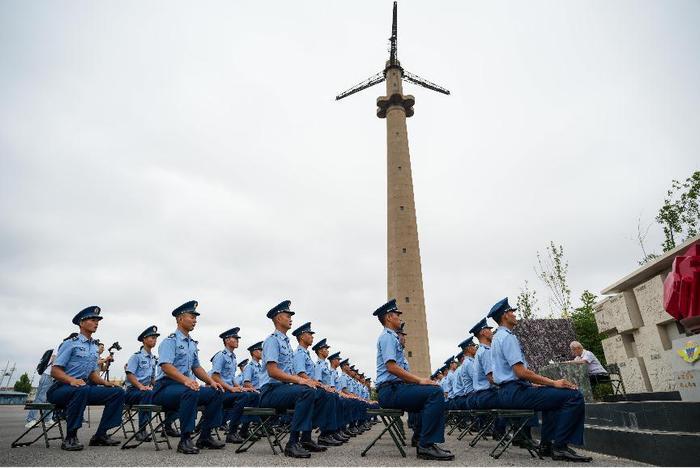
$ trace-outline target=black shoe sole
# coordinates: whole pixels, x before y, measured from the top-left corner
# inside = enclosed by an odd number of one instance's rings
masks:
[[[188,455],[192,455],[199,454],[199,451],[185,451],[179,448],[177,450],[178,453],[182,453]]]
[[[299,455],[294,455],[286,452],[283,454],[287,457],[294,458],[306,459],[311,457],[311,454]]]
[[[419,454],[418,453],[417,458],[426,460],[445,461],[453,461],[455,457],[453,455],[449,457],[437,457],[425,454]]]
[[[553,461],[565,461],[575,463],[587,463],[592,462],[592,459],[586,458],[572,458],[563,456],[559,456],[553,455],[552,458]]]
[[[63,447],[62,445],[61,449],[65,451],[82,451],[84,448],[84,446],[70,447]]]

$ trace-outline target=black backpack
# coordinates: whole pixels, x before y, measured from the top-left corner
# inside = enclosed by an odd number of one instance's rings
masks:
[[[47,368],[49,364],[49,362],[53,352],[53,349],[48,349],[50,350],[45,351],[41,358],[39,363],[36,368],[39,375],[43,374],[44,372]]]

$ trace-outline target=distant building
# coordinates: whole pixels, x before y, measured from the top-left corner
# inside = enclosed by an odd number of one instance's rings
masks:
[[[663,308],[663,282],[671,269],[674,258],[695,243],[700,242],[700,236],[688,240],[682,245],[649,262],[605,289],[600,293],[609,296],[595,305],[595,316],[599,331],[607,337],[602,342],[607,364],[618,364],[627,393],[660,392],[677,390],[677,378],[673,373],[674,361],[679,359],[673,349],[673,341],[684,336],[686,331]]]

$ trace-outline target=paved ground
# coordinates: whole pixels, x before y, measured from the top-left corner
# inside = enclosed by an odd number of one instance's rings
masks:
[[[96,428],[95,422],[101,413],[99,408],[91,408],[92,427],[83,426],[79,433],[79,439],[87,446],[82,452],[65,452],[60,449],[60,441],[52,441],[49,450],[41,442],[29,447],[10,448],[10,444],[23,430],[25,412],[18,406],[0,406],[0,464],[4,466],[153,466],[204,465],[227,466],[350,466],[358,465],[371,466],[427,466],[436,465],[461,466],[558,466],[550,459],[541,460],[531,458],[526,451],[513,447],[497,461],[487,455],[495,442],[483,441],[471,449],[465,441],[457,441],[455,436],[448,437],[444,446],[457,455],[454,462],[429,462],[415,458],[415,449],[407,448],[408,458],[402,458],[389,438],[380,440],[364,458],[359,455],[364,447],[379,433],[381,425],[375,425],[371,431],[353,439],[349,443],[320,454],[313,454],[310,460],[296,460],[280,456],[273,456],[265,440],[258,442],[247,454],[236,454],[231,444],[222,450],[204,451],[194,456],[187,456],[172,450],[155,451],[152,444],[145,444],[133,450],[121,450],[117,447],[87,447],[89,438]],[[643,466],[637,462],[589,452],[595,462],[583,466]],[[174,448],[178,440],[171,439]]]

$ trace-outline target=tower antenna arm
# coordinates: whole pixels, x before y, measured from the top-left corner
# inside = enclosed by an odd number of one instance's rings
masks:
[[[339,100],[370,87],[374,85],[382,82],[386,79],[383,71],[376,74],[360,83],[345,91],[337,95],[335,99]]]
[[[405,70],[403,70],[403,79],[418,85],[426,88],[446,95],[450,95],[450,91],[438,85],[420,77]]]

